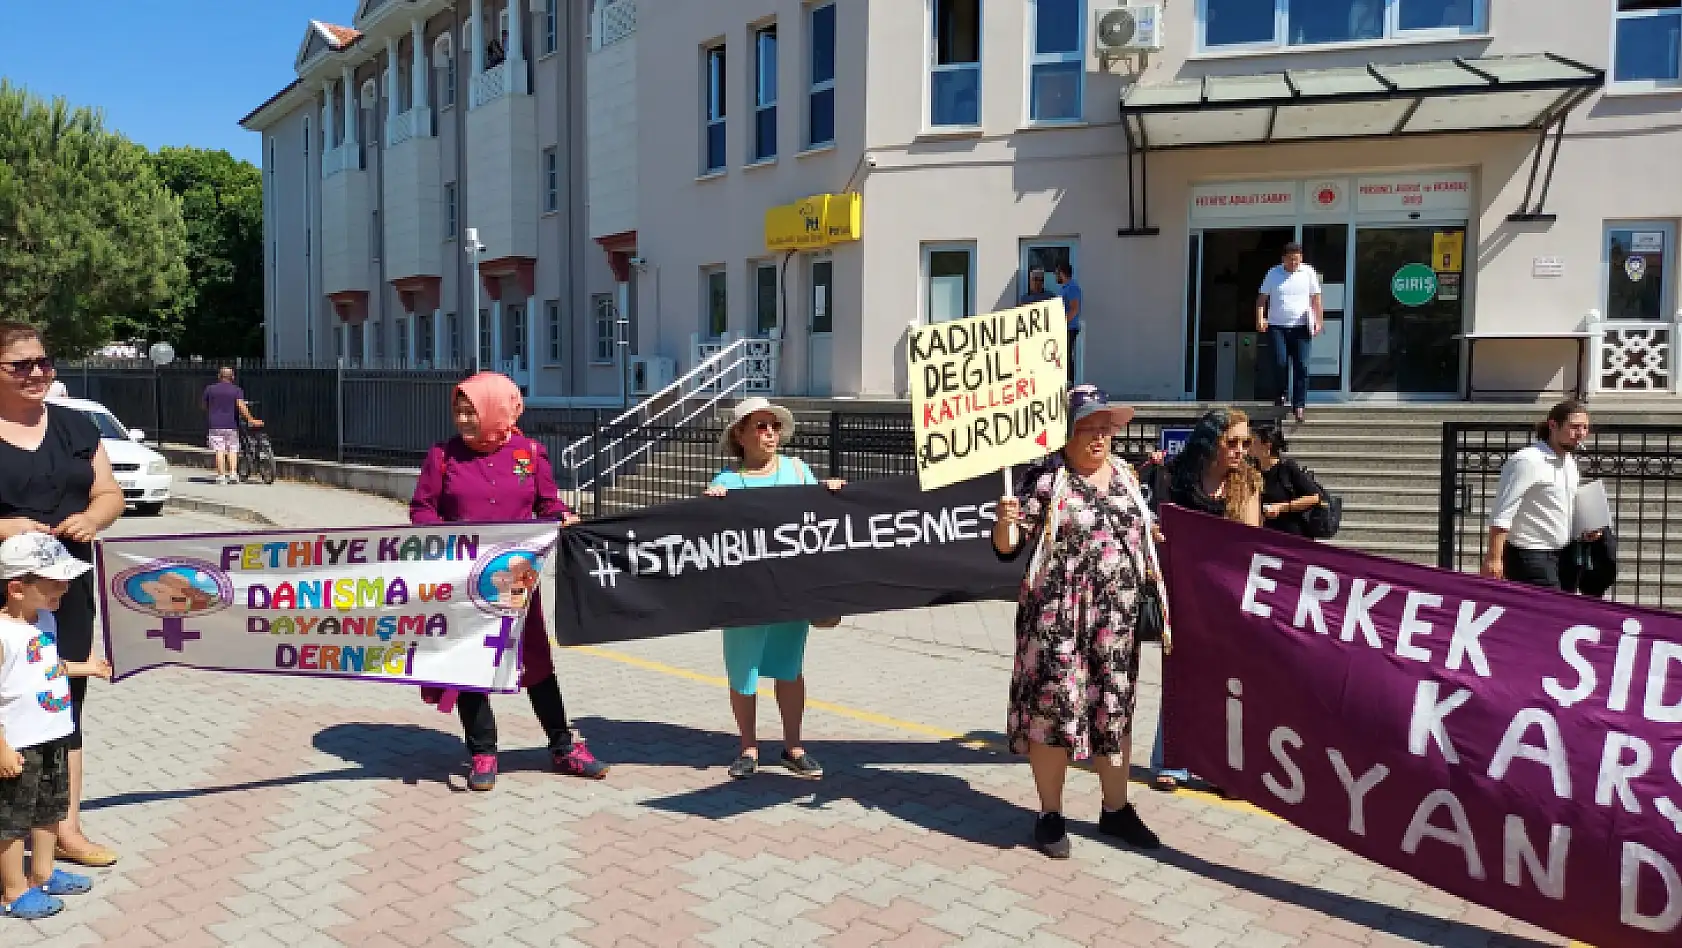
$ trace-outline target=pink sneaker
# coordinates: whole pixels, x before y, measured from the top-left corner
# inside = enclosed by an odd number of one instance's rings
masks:
[[[495,754],[477,754],[472,756],[472,767],[467,781],[469,788],[475,791],[489,791],[493,789],[496,783],[498,768],[497,758]]]
[[[553,757],[555,766],[563,774],[591,779],[604,779],[609,772],[610,766],[596,759],[583,741],[575,741],[566,752],[554,752]]]

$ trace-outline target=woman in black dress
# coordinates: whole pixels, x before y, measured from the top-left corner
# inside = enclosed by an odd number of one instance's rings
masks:
[[[56,374],[37,331],[24,323],[0,322],[0,540],[31,531],[53,533],[79,559],[92,562],[94,537],[122,515],[125,502],[94,423],[76,410],[45,403]],[[87,840],[79,821],[82,780],[82,720],[87,678],[71,678],[75,730],[70,739],[70,815],[57,826],[57,859],[89,866],[109,866],[117,860],[116,852]],[[73,582],[56,614],[59,653],[68,662],[86,662],[92,653],[96,586],[91,572]]]
[[[1288,443],[1282,428],[1272,425],[1256,427],[1251,446],[1251,456],[1262,476],[1261,499],[1261,514],[1266,528],[1301,537],[1309,536],[1307,512],[1322,503],[1319,488],[1303,468],[1286,455]]]

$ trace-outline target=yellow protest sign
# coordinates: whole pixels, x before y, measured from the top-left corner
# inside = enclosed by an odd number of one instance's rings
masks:
[[[996,472],[1010,465],[1032,462],[1062,448],[1067,436],[1066,399],[1068,364],[1066,317],[1061,299],[913,329],[907,353],[920,488],[931,490]]]
[[[1454,232],[1436,232],[1433,236],[1432,264],[1434,270],[1439,273],[1460,273],[1463,268],[1463,257],[1465,238],[1464,230]]]

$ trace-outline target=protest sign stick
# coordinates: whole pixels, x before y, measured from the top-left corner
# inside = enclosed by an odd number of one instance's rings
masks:
[[[1001,472],[1004,484],[1004,491],[1001,497],[1014,498],[1013,468],[1007,465]],[[1019,541],[1019,529],[1014,523],[1010,528],[1009,537],[1009,543],[1013,548]]]

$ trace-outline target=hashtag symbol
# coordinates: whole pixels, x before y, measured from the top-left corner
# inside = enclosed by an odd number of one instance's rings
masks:
[[[596,568],[589,573],[600,585],[609,588],[616,588],[618,575],[623,571],[612,563],[611,558],[604,550],[594,547],[590,547],[589,552],[595,560]]]

